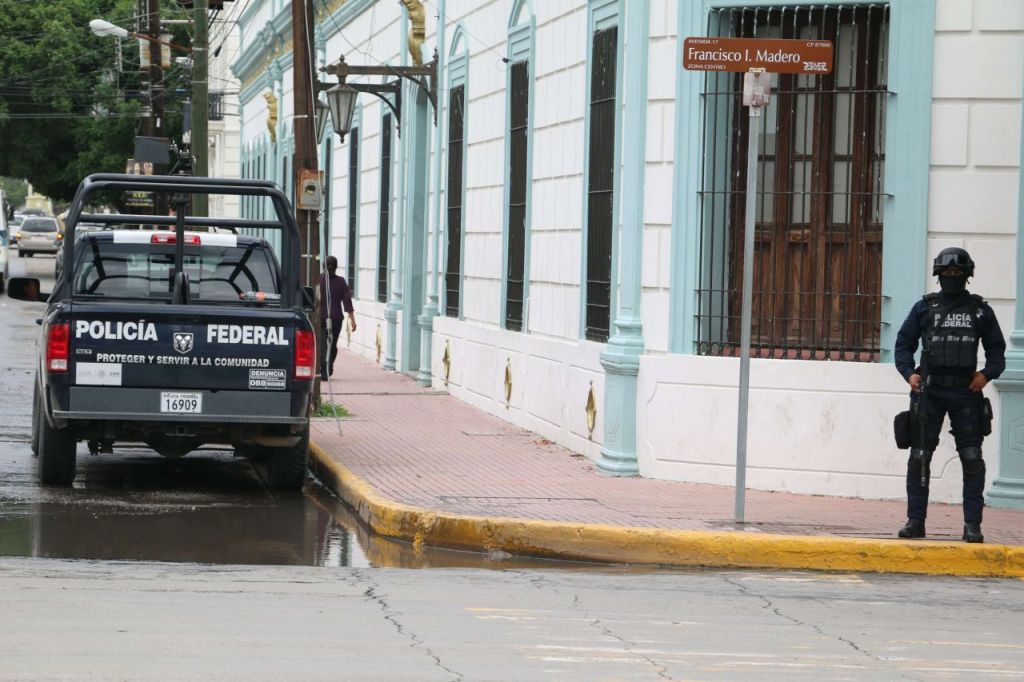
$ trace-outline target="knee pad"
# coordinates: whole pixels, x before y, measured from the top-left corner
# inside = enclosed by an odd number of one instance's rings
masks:
[[[975,446],[969,446],[959,450],[959,455],[962,465],[964,473],[971,475],[981,473],[985,471],[985,465],[982,456],[982,451],[981,447]]]

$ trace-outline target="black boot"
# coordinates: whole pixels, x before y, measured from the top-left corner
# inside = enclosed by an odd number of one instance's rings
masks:
[[[984,537],[981,530],[981,526],[980,522],[967,522],[964,527],[963,540],[968,543],[984,543]]]
[[[924,519],[914,519],[912,518],[907,520],[907,524],[898,531],[898,536],[901,538],[924,538],[926,533],[925,528],[925,523]]]

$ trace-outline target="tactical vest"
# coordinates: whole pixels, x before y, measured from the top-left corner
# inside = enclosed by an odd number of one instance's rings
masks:
[[[960,298],[952,304],[943,301],[939,294],[932,293],[924,297],[928,312],[927,336],[930,350],[927,369],[936,373],[968,374],[976,369],[980,335],[979,324],[983,314],[982,306],[984,302],[980,296],[972,294],[967,297]]]

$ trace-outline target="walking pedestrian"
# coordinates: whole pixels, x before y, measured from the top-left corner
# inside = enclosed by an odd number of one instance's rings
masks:
[[[320,277],[320,317],[321,337],[328,341],[324,345],[324,352],[321,357],[321,378],[326,379],[333,374],[334,366],[338,351],[338,341],[343,325],[344,313],[348,313],[351,332],[355,332],[357,327],[350,288],[345,278],[336,274],[338,262],[334,255],[327,257],[325,262],[327,273]]]
[[[949,414],[951,426],[963,471],[964,541],[972,543],[984,542],[981,528],[986,467],[982,457],[982,440],[991,430],[991,409],[981,392],[988,382],[998,378],[1005,368],[1005,340],[992,308],[979,296],[966,290],[967,279],[974,275],[975,265],[968,252],[960,248],[946,248],[933,260],[933,275],[938,277],[941,291],[926,295],[914,305],[898,333],[894,351],[896,367],[911,387],[911,405],[924,421],[913,428],[912,445],[907,471],[908,520],[898,533],[900,538],[924,538],[926,531],[925,522],[928,499],[927,474],[932,455],[937,446],[945,415]],[[981,371],[976,371],[979,340],[985,351],[985,363]],[[922,363],[916,366],[914,356],[920,341],[922,345]]]

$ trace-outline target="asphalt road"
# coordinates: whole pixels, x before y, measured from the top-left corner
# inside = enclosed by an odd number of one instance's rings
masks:
[[[743,571],[668,571],[549,562],[417,548],[368,536],[339,504],[312,482],[302,495],[277,496],[264,489],[258,471],[227,453],[209,452],[168,461],[141,449],[117,450],[114,455],[90,457],[80,447],[78,480],[71,491],[38,487],[28,444],[35,322],[42,307],[0,298],[0,350],[5,360],[0,382],[0,680],[46,679],[557,680],[999,679],[1024,677],[1024,581]],[[52,272],[52,258],[12,259],[13,274]],[[438,570],[392,570],[386,567],[430,567]]]
[[[234,567],[176,564],[0,559],[0,679],[435,680],[940,680],[1019,679],[1024,673],[1024,647],[1020,635],[1024,586],[1021,582],[814,574],[735,572],[649,574],[617,571],[459,570],[418,571],[295,567]]]

